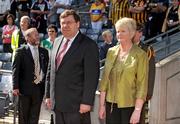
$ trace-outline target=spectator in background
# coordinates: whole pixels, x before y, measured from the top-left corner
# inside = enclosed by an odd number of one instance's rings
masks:
[[[116,22],[115,26],[116,30],[116,35],[117,39],[120,44],[108,50],[104,71],[102,77],[100,84],[100,96],[99,111],[99,115],[100,119],[104,119],[106,116],[106,124],[128,124],[130,123],[135,124],[139,123],[140,119],[141,112],[143,105],[146,100],[147,91],[148,83],[147,85],[148,73],[148,58],[146,53],[140,48],[132,42],[136,32],[136,21],[131,18],[122,18]]]
[[[115,46],[116,44],[113,39],[113,35],[111,31],[109,30],[107,30],[103,32],[102,35],[104,41],[102,45],[100,47],[100,60],[102,60],[106,58],[106,54],[107,54],[109,48]]]
[[[18,16],[18,20],[20,20],[22,16],[30,16],[30,11],[32,3],[32,1],[30,0],[18,0],[17,2]]]
[[[132,18],[136,20],[136,22],[144,25],[144,29],[143,34],[146,38],[147,37],[148,31],[146,25],[147,25],[148,13],[146,9],[147,7],[147,0],[129,0],[130,5],[129,10],[131,12]]]
[[[56,19],[57,24],[58,29],[60,26],[59,22],[59,18],[62,12],[66,9],[70,9],[70,8],[72,1],[73,0],[56,0],[54,7],[57,8],[57,13],[56,11],[57,15],[57,21]]]
[[[30,23],[31,21],[29,17],[27,16],[22,16],[20,20],[20,29],[15,30],[12,35],[11,42],[11,47],[13,51],[12,61],[13,59],[14,61],[14,58],[15,52],[17,48],[21,47],[21,46],[26,44],[25,35],[25,31],[30,27]]]
[[[171,29],[176,27],[180,25],[180,9],[179,0],[170,0],[172,1],[172,5],[168,8],[166,15],[166,17],[163,24],[162,31],[163,32],[164,32]]]
[[[10,0],[1,0],[0,3],[0,27],[2,27],[6,24],[7,24],[6,20],[6,16],[7,16],[10,10],[10,4],[11,6]]]
[[[103,15],[105,12],[105,7],[104,3],[101,2],[101,0],[95,0],[94,4],[93,2],[92,4],[89,11],[90,13],[91,21],[92,29],[97,32],[101,32],[103,24]]]
[[[15,0],[11,0],[10,9],[9,13],[13,15],[16,20],[17,5],[17,1]]]
[[[31,14],[33,15],[31,15],[35,25],[33,26],[36,27],[39,33],[45,34],[48,32],[46,31],[47,25],[47,14],[49,13],[48,8],[48,3],[44,0],[37,0],[37,1],[33,3],[31,9]]]
[[[148,21],[148,27],[147,27],[149,31],[148,38],[151,38],[163,32],[161,32],[161,31],[164,19],[165,19],[166,11],[168,7],[169,3],[169,0],[149,0],[147,4],[148,6],[147,11],[148,9],[149,14]]]
[[[56,37],[57,37],[58,30],[56,26],[54,24],[50,24],[47,29],[48,31],[48,38],[42,41],[41,42],[41,47],[45,48],[49,50],[51,50]]]
[[[4,52],[8,52],[12,53],[11,44],[11,40],[12,34],[14,30],[18,29],[17,25],[16,27],[14,20],[15,22],[15,19],[13,15],[12,14],[8,14],[6,18],[8,24],[3,26],[2,30],[3,30],[2,34],[3,46],[3,50]]]
[[[112,7],[112,9],[110,9],[110,19],[111,19],[113,24],[117,23],[115,22],[117,21],[121,18],[126,17],[131,17],[130,13],[128,9],[129,9],[129,1],[127,0],[113,0],[111,1]]]
[[[56,11],[57,13],[57,8],[55,6],[55,0],[50,0],[48,1],[49,7],[49,12],[47,16],[47,21],[48,25],[51,24],[57,25],[56,24],[57,20],[57,16]]]
[[[145,124],[145,117],[147,113],[148,113],[146,108],[148,105],[148,101],[152,98],[153,94],[154,85],[155,81],[155,54],[152,46],[151,46],[144,44],[141,40],[142,35],[143,37],[143,29],[144,31],[143,27],[144,28],[142,24],[137,23],[137,29],[134,39],[133,38],[133,43],[136,44],[147,53],[149,61],[149,66],[148,81],[148,90],[145,104],[144,104],[141,115],[141,119],[140,124]]]

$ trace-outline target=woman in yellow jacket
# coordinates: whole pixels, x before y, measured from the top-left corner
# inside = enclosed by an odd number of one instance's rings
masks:
[[[99,115],[100,119],[104,119],[106,116],[106,124],[127,124],[131,123],[134,124],[139,123],[139,121],[143,104],[146,99],[147,91],[148,68],[148,58],[146,53],[140,48],[132,43],[132,40],[135,34],[136,30],[136,23],[134,19],[128,18],[123,18],[119,20],[115,23],[116,33],[117,40],[121,43],[114,47],[109,49],[106,60],[104,70],[100,84],[100,94]]]

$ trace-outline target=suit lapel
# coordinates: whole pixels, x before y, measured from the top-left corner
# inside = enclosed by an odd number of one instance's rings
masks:
[[[118,55],[120,47],[118,45],[115,49],[114,54],[112,54],[113,56],[111,58],[111,64],[112,62],[111,68],[111,70],[114,65],[118,57]]]
[[[56,58],[56,54],[57,55],[62,42],[64,38],[65,37],[60,36],[60,37],[56,39],[53,45],[53,49],[52,54],[51,56],[55,63],[56,59],[55,61]]]
[[[112,60],[113,66],[118,56],[119,51],[120,47],[118,46],[117,46],[114,53],[112,57]]]
[[[82,42],[82,37],[83,37],[81,33],[79,31],[79,33],[76,37],[68,50],[64,56],[61,63],[59,67],[61,67],[63,64],[64,63],[67,61],[74,52],[76,49],[77,51],[78,46],[79,47],[81,40]]]
[[[34,63],[34,60],[30,49],[28,45],[26,45],[25,49],[26,47],[26,53],[29,57],[32,62]]]
[[[40,48],[39,46],[38,48],[39,54],[39,58],[40,68],[42,69],[44,67],[44,63],[43,63],[45,58],[43,54],[41,49]]]

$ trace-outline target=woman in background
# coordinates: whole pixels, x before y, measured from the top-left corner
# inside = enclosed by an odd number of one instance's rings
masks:
[[[12,14],[8,14],[6,18],[7,21],[7,25],[3,26],[2,30],[3,32],[2,31],[3,46],[3,52],[7,52],[12,53],[11,44],[11,37],[14,30],[18,29],[16,25],[14,23],[15,19],[13,15]]]

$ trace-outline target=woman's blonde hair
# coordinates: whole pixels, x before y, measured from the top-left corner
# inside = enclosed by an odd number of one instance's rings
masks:
[[[134,37],[136,30],[137,27],[136,22],[134,19],[125,17],[120,19],[116,22],[115,27],[117,31],[119,28],[127,28],[132,36],[130,37],[133,38]]]

